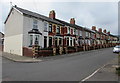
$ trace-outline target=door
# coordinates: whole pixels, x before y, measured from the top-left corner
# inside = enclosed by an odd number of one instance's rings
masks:
[[[48,37],[44,36],[44,48],[48,47],[47,46],[47,38]]]

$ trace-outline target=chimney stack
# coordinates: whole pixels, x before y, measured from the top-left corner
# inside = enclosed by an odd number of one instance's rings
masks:
[[[109,31],[106,33],[110,35],[110,31]]]
[[[49,17],[50,18],[55,19],[55,11],[53,9],[51,12],[50,10]]]
[[[99,28],[99,32],[101,33],[102,32],[102,28]]]
[[[92,26],[92,30],[96,31],[94,30],[96,30],[96,26]]]
[[[73,18],[70,19],[70,24],[75,24],[75,19]]]
[[[106,33],[106,29],[105,28],[103,32]]]

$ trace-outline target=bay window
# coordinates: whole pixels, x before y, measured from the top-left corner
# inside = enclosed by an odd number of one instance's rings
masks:
[[[39,45],[39,35],[37,34],[30,34],[29,37],[29,46],[31,47],[33,45]]]
[[[33,44],[33,35],[30,35],[30,46],[34,45]]]

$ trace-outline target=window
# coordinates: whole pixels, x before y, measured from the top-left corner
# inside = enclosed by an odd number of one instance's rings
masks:
[[[82,36],[82,31],[80,31],[80,36]]]
[[[78,30],[76,30],[76,35],[78,35]]]
[[[30,41],[29,46],[35,45],[35,44],[39,45],[39,35],[29,35],[29,37]]]
[[[74,35],[76,35],[76,29],[74,29]]]
[[[33,44],[33,35],[30,35],[30,46],[34,45]]]
[[[35,44],[39,45],[39,35],[35,35],[35,40],[34,44],[37,45]]]
[[[94,35],[95,34],[91,33],[91,38],[94,38]]]
[[[49,24],[49,32],[52,32],[52,24]]]
[[[89,38],[91,34],[89,32]]]
[[[56,33],[60,33],[60,26],[57,26],[57,28]]]
[[[86,31],[86,37],[90,36],[89,35],[88,31],[87,33]]]
[[[48,26],[47,22],[44,22],[44,31],[48,31],[47,28],[48,30]]]
[[[38,29],[38,21],[37,20],[33,20],[33,29]]]
[[[70,27],[68,27],[68,34],[70,34]]]
[[[86,44],[88,44],[88,40],[86,38],[85,43]]]

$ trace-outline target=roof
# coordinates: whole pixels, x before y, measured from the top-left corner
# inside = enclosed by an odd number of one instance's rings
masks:
[[[80,29],[78,28],[83,28],[83,27],[75,24],[71,24],[67,22],[57,19],[54,19],[64,24],[65,25],[76,28]]]
[[[0,32],[0,35],[1,33],[4,37],[4,33]]]
[[[43,15],[33,12],[32,12],[28,10],[23,9],[16,6],[13,6],[11,9],[9,14],[7,18],[4,23],[6,23],[7,20],[10,14],[13,9],[14,8],[15,8],[21,12],[24,14],[22,15],[26,15],[34,17],[40,19],[50,22],[55,23],[60,25],[64,25],[58,21],[55,20]]]
[[[120,37],[116,35],[108,34],[113,37],[118,37],[116,38]]]
[[[7,20],[10,14],[13,9],[14,8],[15,8],[21,12],[23,13],[23,15],[33,16],[33,17],[37,18],[50,22],[55,23],[60,25],[65,26],[65,25],[70,26],[74,28],[79,28],[77,29],[82,28],[84,28],[75,24],[71,24],[61,20],[57,19],[52,19],[46,16],[33,12],[29,11],[30,10],[23,9],[19,7],[15,6],[13,6],[10,11],[7,18],[4,23],[6,23]]]
[[[90,29],[86,27],[84,27],[84,31],[85,30],[95,33],[95,31]]]
[[[56,19],[52,19],[48,17],[34,12],[24,9],[21,8],[16,6],[13,6],[10,11],[4,23],[6,23],[8,18],[9,18],[10,15],[13,9],[14,8],[21,12],[22,13],[24,14],[22,15],[30,16],[40,19],[50,22],[64,26],[66,25],[71,27],[79,29],[83,29],[94,33],[99,31],[94,31],[88,28],[80,26],[75,24],[71,24],[67,22],[63,21],[59,19],[54,18]],[[103,34],[107,35],[108,34],[102,33]]]

